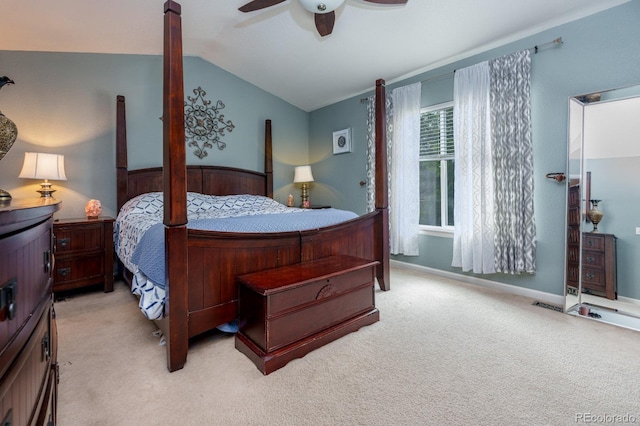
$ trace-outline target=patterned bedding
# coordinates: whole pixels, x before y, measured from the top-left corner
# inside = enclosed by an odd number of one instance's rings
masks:
[[[132,291],[140,297],[140,309],[148,319],[160,319],[163,314],[165,293],[164,286],[164,253],[163,194],[159,192],[152,192],[135,197],[124,204],[119,213],[114,226],[114,242],[116,253],[125,266],[134,273]],[[356,213],[335,209],[324,209],[318,210],[290,208],[268,197],[251,195],[215,196],[189,192],[187,196],[187,204],[188,228],[230,232],[282,232],[315,229],[343,222],[357,217]]]

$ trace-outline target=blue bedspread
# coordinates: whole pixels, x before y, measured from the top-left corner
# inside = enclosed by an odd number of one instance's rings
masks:
[[[189,221],[187,228],[214,231],[248,233],[275,233],[293,231],[311,230],[332,225],[358,217],[354,212],[335,209],[319,209],[317,210],[309,210],[298,214],[282,213],[213,219],[194,219]],[[143,274],[161,288],[165,289],[164,242],[164,225],[160,223],[151,226],[143,235],[134,252],[132,260]]]

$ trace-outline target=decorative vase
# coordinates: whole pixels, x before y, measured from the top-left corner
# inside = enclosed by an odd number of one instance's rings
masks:
[[[603,217],[603,212],[598,209],[598,204],[602,201],[600,200],[591,199],[592,208],[588,211],[588,216],[590,220],[593,224],[593,229],[591,232],[595,233],[599,232],[597,228],[598,225],[601,221]]]
[[[17,127],[14,122],[7,117],[0,111],[0,161],[11,148],[17,137],[18,132]],[[7,191],[0,189],[0,202],[11,200],[11,196]]]
[[[90,199],[85,206],[85,212],[87,216],[88,219],[97,219],[101,213],[102,212],[102,208],[100,200]]]

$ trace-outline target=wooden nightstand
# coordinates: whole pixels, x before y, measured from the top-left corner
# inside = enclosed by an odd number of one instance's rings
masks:
[[[53,291],[58,292],[103,283],[105,292],[113,291],[113,266],[114,258],[113,235],[113,227],[114,219],[110,217],[100,217],[96,219],[60,219],[53,223],[55,263]]]

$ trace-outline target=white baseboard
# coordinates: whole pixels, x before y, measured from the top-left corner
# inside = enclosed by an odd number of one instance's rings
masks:
[[[503,283],[456,273],[395,260],[390,261],[392,266],[405,269],[413,270],[456,280],[470,284],[478,285],[483,287],[490,288],[509,293],[527,297],[534,299],[538,301],[559,306],[564,307],[565,299],[563,296]]]
[[[623,302],[627,303],[640,307],[640,300],[638,299],[630,298],[628,297],[618,296],[618,300]]]

